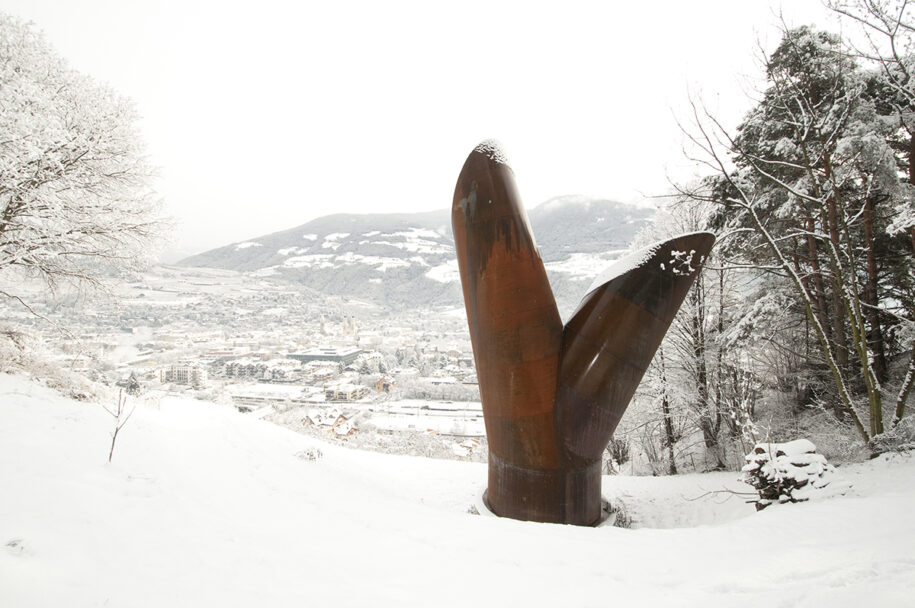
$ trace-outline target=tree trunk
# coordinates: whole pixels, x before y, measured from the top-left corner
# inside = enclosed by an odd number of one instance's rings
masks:
[[[878,306],[878,281],[873,223],[874,199],[869,196],[865,203],[863,216],[867,267],[864,297],[866,314],[870,327],[867,337],[870,350],[873,354],[873,366],[875,374],[880,383],[885,382],[887,377],[887,368],[884,338],[881,326]]]
[[[724,268],[719,268],[718,273],[719,283],[716,337],[717,344],[716,350],[715,391],[715,409],[719,416],[724,409],[723,398],[723,350],[721,342],[724,331],[724,323],[723,319],[724,311]]]
[[[816,226],[813,217],[807,217],[807,244],[813,282],[813,302],[816,308],[814,311],[827,333],[828,340],[832,340],[831,324],[827,322],[827,307],[826,294],[821,267],[819,261],[819,254],[815,237],[814,236]]]
[[[909,362],[904,378],[897,396],[892,423],[893,428],[897,425],[903,417],[906,405],[913,383],[915,383],[915,342],[911,346]],[[915,227],[910,228],[913,251],[913,255],[915,255]],[[912,176],[913,166],[915,163],[915,157],[910,157],[910,176]],[[915,154],[915,136],[912,139],[912,146],[913,154]]]
[[[841,294],[842,289],[841,280],[841,268],[835,266],[832,279],[833,288],[830,300],[830,314],[834,347],[837,364],[844,374],[848,372],[848,343],[845,325],[846,316]],[[839,237],[838,218],[838,211],[834,195],[827,198],[827,214],[829,237],[835,252],[841,251],[841,245]],[[836,266],[838,259],[832,265]]]
[[[669,458],[669,473],[674,476],[678,473],[675,461],[675,454],[674,445],[676,440],[673,429],[672,419],[667,389],[667,384],[665,364],[663,349],[659,349],[658,357],[661,373],[662,395],[662,411],[664,419],[664,426]]]
[[[719,467],[723,465],[718,450],[719,445],[718,434],[720,423],[720,412],[715,412],[713,417],[709,396],[708,375],[708,368],[706,358],[705,329],[704,325],[705,317],[705,296],[701,275],[691,293],[691,297],[694,308],[692,318],[692,324],[693,356],[695,368],[697,393],[697,407],[699,414],[699,424],[707,450],[713,453]]]
[[[909,183],[915,185],[915,135],[910,137],[909,158]],[[913,234],[913,241],[915,241],[915,234]]]
[[[911,346],[910,358],[906,373],[897,396],[892,423],[893,428],[897,425],[903,417],[906,405],[913,383],[915,383],[915,341]],[[910,138],[909,161],[909,182],[915,186],[915,134]],[[915,227],[910,227],[910,234],[913,256],[915,256]]]
[[[909,364],[897,397],[892,425],[894,427],[898,424],[903,417],[908,397],[915,379],[915,347],[910,353]]]

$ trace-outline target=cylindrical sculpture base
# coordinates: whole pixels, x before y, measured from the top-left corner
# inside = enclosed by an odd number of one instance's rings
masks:
[[[580,468],[548,470],[526,468],[504,461],[490,451],[487,502],[490,508],[496,515],[521,520],[589,526],[597,525],[601,518],[601,462],[597,461]]]

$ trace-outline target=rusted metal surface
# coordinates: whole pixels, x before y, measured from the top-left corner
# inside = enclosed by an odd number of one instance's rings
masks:
[[[646,251],[638,264],[588,293],[564,328],[556,404],[558,425],[562,433],[562,445],[573,460],[590,462],[600,457],[692,284],[700,266],[714,243],[714,235],[705,232],[683,235],[658,244]]]
[[[488,504],[497,515],[526,520],[591,525],[600,519],[600,456],[715,239],[709,232],[684,235],[653,247],[631,268],[591,290],[564,329],[508,163],[496,145],[485,141],[469,155],[457,183],[452,211],[454,235],[489,444]]]

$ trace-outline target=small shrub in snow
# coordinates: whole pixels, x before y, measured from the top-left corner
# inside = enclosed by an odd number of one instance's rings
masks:
[[[313,447],[301,451],[296,454],[297,457],[304,460],[313,462],[318,460],[322,458],[323,454],[320,449]]]
[[[613,527],[624,528],[630,528],[632,525],[632,519],[624,503],[618,498],[612,502],[602,499],[602,517],[603,525],[609,525]]]
[[[631,445],[628,437],[623,435],[618,438],[614,435],[609,441],[604,453],[605,470],[607,474],[615,474],[619,471],[621,466],[630,460],[631,450]]]
[[[110,396],[104,386],[62,366],[54,358],[47,346],[39,336],[5,325],[0,323],[0,373],[24,373],[34,378],[42,384],[78,401],[102,402]]]
[[[782,503],[807,501],[829,487],[829,494],[844,493],[851,485],[837,477],[834,467],[828,463],[825,457],[816,453],[816,446],[806,438],[785,443],[758,443],[750,454],[746,456],[747,463],[743,468],[743,480],[757,490],[760,498],[755,501],[757,510],[761,510],[774,502]]]
[[[116,440],[120,431],[128,421],[135,410],[135,406],[128,411],[126,405],[126,396],[119,390],[116,406],[112,408],[102,405],[106,412],[112,417],[114,425],[111,437],[111,442],[108,461],[111,462],[113,457],[113,452],[115,448]]]
[[[15,555],[22,555],[25,551],[26,548],[23,539],[19,538],[13,538],[8,541],[5,546],[6,551],[10,554]]]
[[[915,449],[915,417],[909,416],[900,420],[897,424],[887,431],[872,438],[868,445],[875,456],[887,452],[899,452]]]

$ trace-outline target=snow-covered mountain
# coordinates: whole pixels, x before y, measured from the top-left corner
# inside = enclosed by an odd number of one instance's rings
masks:
[[[433,212],[406,214],[339,214],[322,217],[295,228],[214,249],[182,260],[179,265],[237,270],[263,276],[275,275],[302,283],[329,294],[357,296],[398,308],[426,307],[432,305],[457,305],[462,301],[452,235],[449,208]],[[576,196],[554,198],[529,211],[530,221],[561,309],[572,307],[578,302],[591,279],[624,250],[638,231],[650,220],[653,210],[600,199]]]

